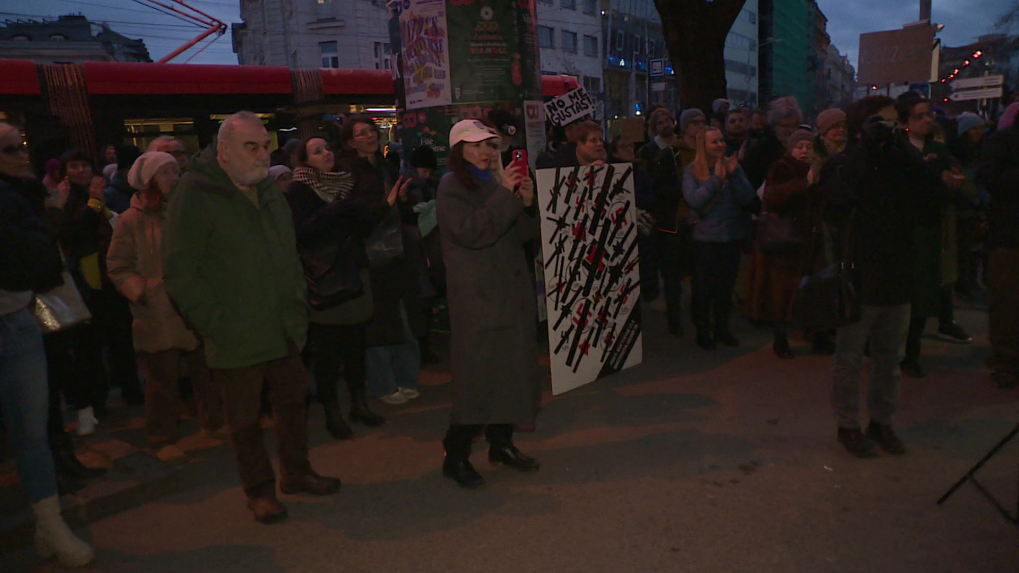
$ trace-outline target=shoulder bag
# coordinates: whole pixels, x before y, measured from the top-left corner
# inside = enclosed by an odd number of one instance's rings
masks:
[[[855,265],[852,260],[852,244],[856,213],[854,209],[849,218],[841,260],[817,273],[802,280],[793,300],[792,311],[792,323],[800,328],[815,330],[833,329],[853,324],[859,321],[862,315],[862,308],[854,284]]]
[[[353,299],[362,294],[364,288],[355,256],[356,240],[351,238],[337,238],[333,240],[323,241],[309,249],[302,249],[299,253],[308,286],[308,297],[311,307],[315,310],[324,310]]]
[[[36,293],[33,308],[33,313],[43,334],[48,334],[65,330],[90,321],[92,317],[68,270],[64,270],[62,274],[63,283],[43,293]]]

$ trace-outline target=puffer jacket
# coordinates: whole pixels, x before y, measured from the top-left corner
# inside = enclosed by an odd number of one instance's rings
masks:
[[[134,347],[138,352],[155,353],[172,349],[193,350],[198,346],[198,339],[185,325],[183,320],[174,308],[168,295],[163,280],[163,269],[161,256],[164,215],[162,211],[149,209],[145,198],[141,193],[132,196],[130,208],[118,218],[106,260],[109,277],[120,293],[131,301]]]

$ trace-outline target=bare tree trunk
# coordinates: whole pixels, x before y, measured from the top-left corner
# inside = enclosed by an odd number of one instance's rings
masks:
[[[695,107],[709,114],[713,99],[727,97],[724,58],[725,39],[746,0],[654,0],[662,21],[664,34],[673,66],[676,72],[681,104],[685,108]]]

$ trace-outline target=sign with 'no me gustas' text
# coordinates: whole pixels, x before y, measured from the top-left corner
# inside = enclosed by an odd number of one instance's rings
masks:
[[[583,87],[578,88],[554,99],[544,104],[546,116],[553,123],[559,125],[566,125],[577,119],[595,112],[595,104]]]

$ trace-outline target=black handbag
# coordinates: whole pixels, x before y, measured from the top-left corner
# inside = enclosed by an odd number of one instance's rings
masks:
[[[394,207],[387,214],[383,220],[370,236],[365,239],[366,252],[371,268],[380,268],[404,255],[402,222],[398,210]]]
[[[339,238],[334,240],[322,241],[309,249],[302,249],[299,253],[308,287],[308,299],[313,310],[327,309],[358,297],[363,293],[364,287],[355,257],[355,249],[359,246],[354,238]]]
[[[792,308],[792,323],[799,328],[813,330],[828,330],[850,325],[859,321],[862,316],[862,308],[854,283],[855,268],[850,253],[855,215],[855,210],[850,216],[845,237],[845,249],[840,261],[827,267],[819,272],[803,279],[794,297]]]
[[[793,216],[785,216],[765,211],[758,216],[757,223],[757,249],[764,254],[780,254],[798,251],[804,246],[806,239],[800,229],[798,220]]]

